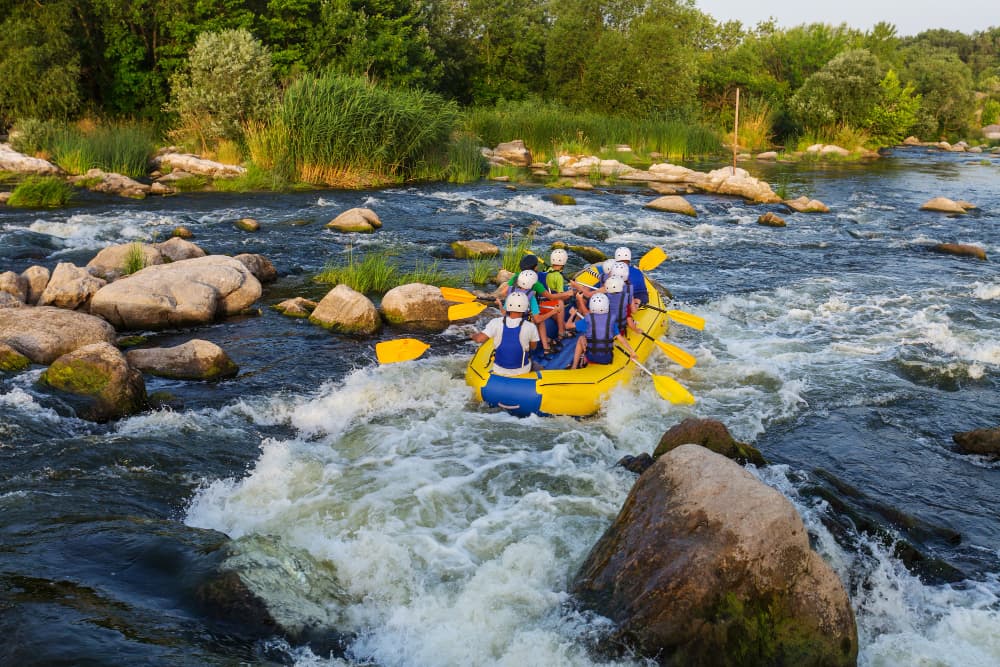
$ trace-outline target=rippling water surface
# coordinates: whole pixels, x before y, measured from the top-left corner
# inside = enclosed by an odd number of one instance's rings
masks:
[[[791,498],[851,595],[861,634],[861,663],[868,665],[994,665],[1000,663],[1000,463],[953,452],[951,433],[1000,424],[1000,158],[907,150],[868,166],[750,166],[768,181],[828,203],[829,215],[787,214],[783,230],[754,224],[765,208],[711,195],[692,195],[696,220],[644,210],[650,193],[628,187],[574,193],[578,206],[556,207],[543,189],[487,184],[273,195],[197,194],[135,202],[92,197],[65,211],[26,212],[0,208],[0,271],[67,260],[82,265],[107,243],[165,238],[176,224],[187,225],[210,253],[260,252],[272,259],[283,277],[264,291],[261,315],[194,329],[150,334],[153,343],[171,346],[195,336],[218,342],[242,368],[238,378],[214,384],[147,379],[148,390],[173,393],[172,407],[101,426],[78,420],[59,400],[35,387],[41,368],[0,379],[0,664],[211,664],[258,663],[418,665],[585,665],[588,639],[605,628],[600,619],[576,612],[565,590],[581,561],[617,512],[634,478],[612,464],[623,455],[651,451],[663,431],[687,416],[717,418],[777,464],[756,474]],[[267,308],[290,295],[323,296],[309,276],[348,251],[348,239],[323,229],[323,223],[350,206],[372,206],[386,224],[376,235],[352,238],[354,252],[390,245],[409,263],[436,256],[446,269],[465,273],[464,263],[446,258],[448,242],[461,238],[493,238],[539,221],[539,248],[557,239],[611,249],[624,243],[640,254],[657,243],[671,256],[652,276],[672,289],[679,307],[707,318],[705,332],[672,328],[671,341],[695,352],[699,364],[687,372],[653,357],[653,370],[676,376],[699,397],[693,408],[666,405],[641,377],[615,393],[594,419],[516,419],[473,403],[463,380],[468,327],[424,337],[433,347],[420,362],[378,367],[371,342],[340,337]],[[218,565],[220,542],[249,535],[269,535],[330,565],[353,600],[339,629],[353,634],[343,657],[273,638],[262,641],[208,609],[196,592]],[[938,195],[975,202],[980,208],[960,219],[916,210],[923,201]],[[985,247],[991,262],[931,253],[938,242],[972,243]],[[259,234],[237,232],[231,222],[246,215],[262,221]]]

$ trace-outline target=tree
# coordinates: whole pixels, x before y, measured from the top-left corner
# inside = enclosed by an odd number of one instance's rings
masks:
[[[79,93],[80,59],[71,39],[72,21],[68,4],[57,2],[43,5],[25,3],[14,10],[0,25],[0,125],[5,127],[18,118],[67,118],[77,110],[81,102]]]
[[[971,122],[975,105],[970,68],[954,53],[944,49],[916,46],[908,48],[905,55],[905,78],[922,97],[921,112],[918,124],[918,130],[922,138],[963,133]]]
[[[871,132],[873,139],[883,145],[895,145],[905,138],[917,120],[922,96],[916,93],[911,85],[903,86],[894,70],[890,69],[880,83],[880,98],[870,111],[863,126]]]
[[[233,139],[240,137],[243,122],[263,116],[275,98],[277,90],[273,80],[270,55],[267,49],[247,31],[241,29],[200,34],[191,52],[187,66],[176,73],[172,80],[172,97],[169,108],[180,117],[181,131],[197,136],[204,150],[209,142],[220,138]]]
[[[837,124],[844,124],[856,129],[864,126],[872,110],[881,99],[880,84],[884,77],[883,68],[877,59],[865,49],[856,49],[841,53],[810,77],[794,95],[789,104],[793,116],[802,128],[815,130]]]

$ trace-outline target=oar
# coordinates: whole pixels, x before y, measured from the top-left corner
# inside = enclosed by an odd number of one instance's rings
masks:
[[[642,364],[636,360],[631,358],[621,347],[616,346],[616,349],[627,355],[632,362],[653,379],[654,387],[660,396],[674,404],[694,405],[695,400],[694,396],[678,382],[670,377],[654,374]]]
[[[640,270],[644,272],[652,270],[659,266],[664,260],[668,259],[668,257],[664,251],[659,247],[654,247],[641,258],[637,266]]]
[[[705,320],[699,316],[679,310],[672,309],[668,310],[662,309],[647,303],[642,305],[641,307],[652,309],[665,314],[672,320],[682,325],[699,330],[703,330],[705,325]]]
[[[680,365],[684,368],[691,368],[696,364],[696,360],[693,355],[679,347],[663,341],[654,338],[643,331],[641,331],[642,336],[654,342],[661,351],[668,357]]]
[[[443,298],[447,301],[465,303],[477,301],[493,301],[495,297],[482,297],[474,294],[463,289],[443,286],[439,288]]]
[[[430,346],[422,341],[412,338],[404,338],[377,343],[375,347],[377,358],[380,364],[386,364],[414,360],[421,356]]]
[[[472,302],[470,303],[461,303],[453,305],[448,308],[448,316],[449,320],[460,320],[474,317],[487,308],[486,304],[478,302]]]

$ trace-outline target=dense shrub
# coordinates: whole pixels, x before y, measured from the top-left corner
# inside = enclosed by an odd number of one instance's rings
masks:
[[[817,72],[810,76],[789,102],[790,111],[800,127],[809,130],[827,126],[844,124],[858,128],[864,124],[881,97],[880,83],[884,77],[883,69],[877,59],[865,49],[856,49],[839,54]]]
[[[71,186],[63,180],[57,177],[28,177],[15,188],[7,202],[9,206],[29,208],[48,208],[62,206],[69,202],[72,197],[73,191]]]

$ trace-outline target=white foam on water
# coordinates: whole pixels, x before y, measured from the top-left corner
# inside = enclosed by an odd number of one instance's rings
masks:
[[[985,300],[996,300],[1000,299],[1000,283],[988,283],[976,282],[972,284],[972,296],[978,299]]]
[[[105,215],[75,214],[64,220],[37,220],[27,227],[31,231],[59,238],[67,250],[92,249],[101,249],[109,244],[137,240],[150,240],[159,228],[179,224],[177,218],[150,211],[128,211],[116,214],[112,212]]]
[[[60,421],[61,417],[53,410],[45,407],[38,403],[33,396],[23,389],[15,386],[10,391],[0,394],[0,405],[4,413],[16,411],[34,419],[40,419],[52,423]]]

